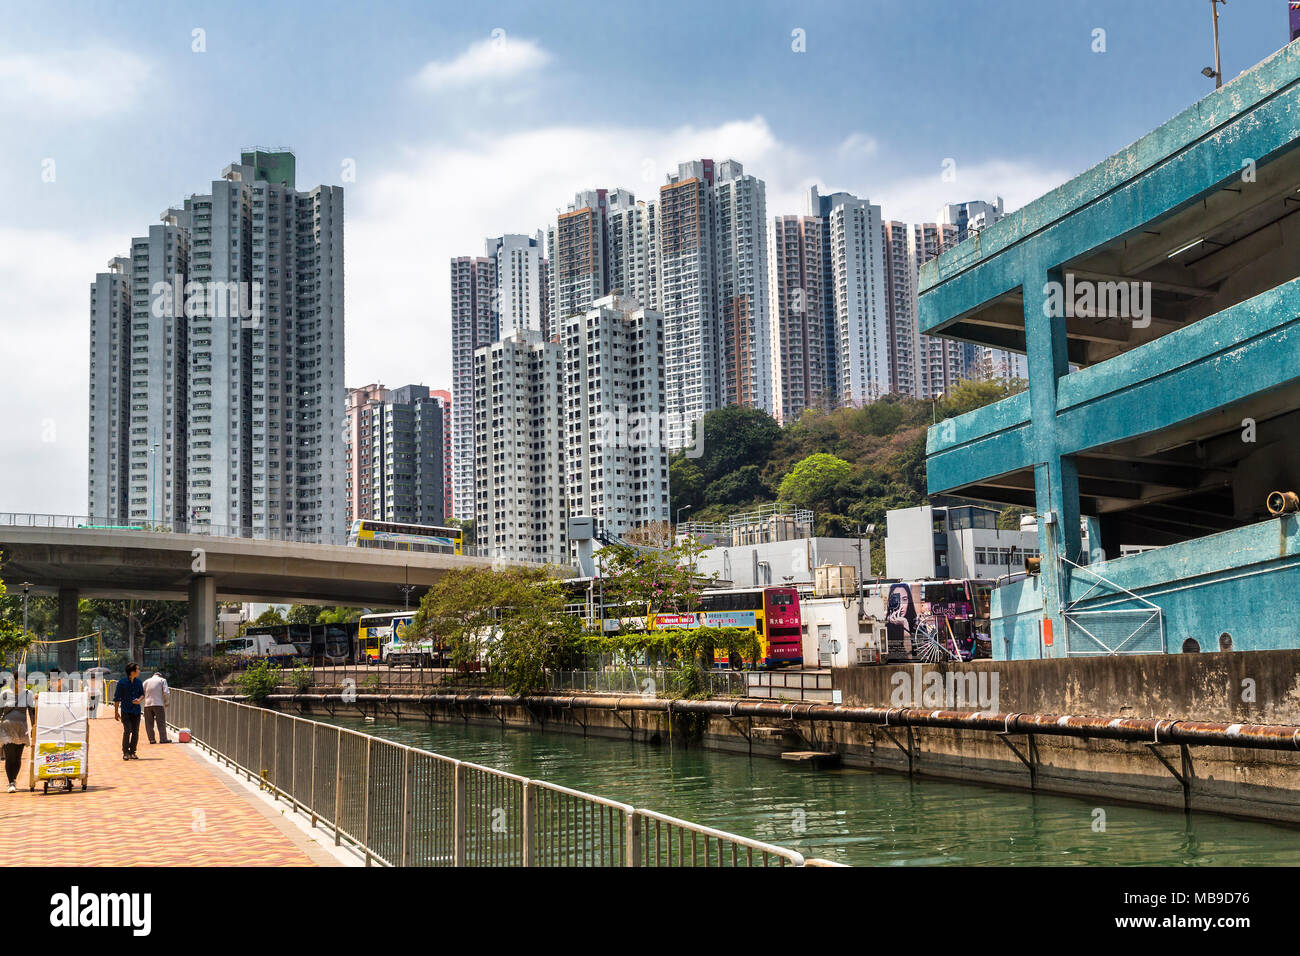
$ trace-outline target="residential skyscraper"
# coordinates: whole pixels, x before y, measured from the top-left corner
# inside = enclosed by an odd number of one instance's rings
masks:
[[[918,371],[919,397],[927,399],[937,398],[958,382],[970,376],[970,358],[963,343],[953,340],[924,336],[919,336]],[[908,253],[914,285],[920,268],[925,263],[951,248],[958,242],[958,227],[952,224],[940,223],[913,224],[908,233]],[[914,297],[911,306],[912,323],[916,324],[918,319]]]
[[[665,407],[663,341],[663,316],[627,298],[608,296],[597,301],[589,312],[569,316],[563,324],[565,481],[568,517],[591,516],[605,532],[619,536],[651,521],[669,520],[668,456],[664,420]]]
[[[846,193],[835,193],[821,198],[814,190],[809,195],[823,211],[834,314],[838,399],[839,405],[859,405],[876,399],[893,391],[889,357],[889,326],[886,296],[884,237],[880,207]]]
[[[921,390],[919,385],[921,348],[916,307],[916,268],[913,263],[910,241],[911,226],[901,222],[892,221],[884,223],[884,232],[886,296],[889,321],[889,349],[891,381],[895,392],[915,397],[920,395]]]
[[[431,396],[443,407],[443,481],[444,485],[443,496],[444,501],[443,510],[447,521],[456,517],[454,510],[453,477],[453,414],[454,410],[451,392],[445,388],[430,391]]]
[[[132,324],[130,275],[131,263],[128,257],[117,257],[109,261],[107,272],[98,274],[91,286],[90,305],[89,433],[89,465],[88,514],[98,522],[110,524],[130,523],[131,377],[130,364]],[[147,420],[140,439],[147,442]],[[147,513],[148,500],[141,504]]]
[[[352,479],[349,487],[348,520],[365,519],[431,525],[445,524],[444,450],[444,407],[425,386],[411,385],[389,390],[377,384],[349,390],[345,429],[345,450]]]
[[[719,407],[722,395],[720,342],[716,288],[714,167],[710,159],[681,163],[676,174],[670,174],[667,183],[659,191],[659,304],[664,315],[666,396],[671,448],[677,449],[692,443],[693,430],[705,413]]]
[[[548,326],[558,332],[567,316],[586,310],[598,298],[605,294],[608,283],[606,221],[608,202],[606,189],[593,189],[578,193],[568,208],[547,231],[547,257],[550,273],[549,281]]]
[[[607,291],[628,298],[648,309],[658,309],[658,203],[638,201],[627,190],[619,189],[609,193],[606,223],[606,242],[609,277]]]
[[[743,172],[742,164],[728,159],[717,166],[714,189],[716,235],[714,260],[716,269],[717,313],[721,335],[722,385],[721,404],[753,406],[771,413],[774,409],[772,371],[765,189],[763,181]]]
[[[772,370],[775,416],[783,425],[795,421],[810,407],[825,407],[834,400],[828,375],[826,298],[823,286],[825,255],[823,222],[819,217],[786,215],[772,220],[769,248],[769,279],[771,286]]]
[[[548,265],[543,255],[543,237],[540,231],[534,236],[510,234],[486,242],[486,255],[495,261],[497,288],[498,337],[503,338],[525,330],[540,331],[545,338],[550,338],[549,317]]]
[[[343,410],[343,192],[339,186],[297,191],[293,153],[251,151],[226,168],[208,193],[189,197],[182,208],[168,209],[147,236],[133,240],[128,269],[131,298],[131,364],[117,366],[119,385],[130,380],[131,421],[128,520],[206,526],[252,535],[293,533],[330,539],[342,535],[345,511],[344,469],[338,426]],[[91,504],[106,500],[99,488],[121,483],[104,469],[98,449],[113,444],[99,429],[112,426],[97,413],[91,425]],[[98,374],[103,303],[100,277],[92,304],[93,356]],[[104,407],[102,376],[91,383],[92,409]]]
[[[566,562],[565,540],[563,346],[545,339],[540,331],[526,328],[478,349],[474,355],[474,398],[475,534],[477,545],[498,558]]]
[[[474,354],[478,349],[499,339],[499,317],[493,301],[496,291],[496,259],[487,255],[482,258],[462,257],[451,260],[452,392],[452,425],[453,513],[459,519],[472,519],[475,513],[474,440]]]

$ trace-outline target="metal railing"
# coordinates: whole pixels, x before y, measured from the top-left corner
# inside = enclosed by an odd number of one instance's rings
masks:
[[[336,846],[346,841],[363,853],[366,865],[437,866],[805,866],[805,858],[797,852],[567,788],[461,761],[330,724],[182,690],[173,690],[167,722],[190,730],[195,742],[278,798],[333,830]]]
[[[76,530],[113,530],[196,535],[281,542],[349,546],[348,533],[322,533],[294,531],[290,529],[219,525],[204,521],[140,520],[127,524],[105,517],[32,513],[0,512],[0,527],[22,527]],[[540,556],[500,552],[496,549],[464,545],[461,557],[477,557],[513,562],[547,564],[549,559]],[[365,548],[405,551],[422,549],[405,543],[378,539],[366,543]],[[451,553],[441,549],[424,548],[431,553]]]

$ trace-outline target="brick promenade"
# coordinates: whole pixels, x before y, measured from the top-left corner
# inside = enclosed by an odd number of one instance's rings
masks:
[[[142,723],[136,761],[121,760],[121,725],[113,719],[111,706],[90,723],[89,789],[82,793],[79,781],[69,794],[53,783],[49,794],[28,790],[28,764],[31,748],[26,748],[16,794],[0,791],[0,866],[27,865],[186,866],[301,866],[338,864],[291,823],[281,821],[279,812],[243,790],[232,775],[196,755],[193,744],[149,745]],[[330,839],[322,829],[321,842]]]

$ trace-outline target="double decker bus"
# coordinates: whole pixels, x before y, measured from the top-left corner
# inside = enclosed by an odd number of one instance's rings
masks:
[[[379,521],[368,519],[357,519],[352,522],[347,542],[349,546],[381,548],[399,550],[462,554],[462,532],[460,528]]]
[[[757,666],[770,668],[802,665],[802,624],[798,593],[794,587],[769,587],[761,588],[711,590],[701,593],[701,609],[695,612],[650,614],[649,627],[656,628],[736,627],[756,631],[761,644],[761,660],[753,662]],[[725,657],[715,656],[714,667],[730,664]]]
[[[864,597],[874,607],[873,616],[885,623],[886,644],[882,654],[886,662],[960,660],[968,660],[991,657],[990,626],[990,598],[993,581],[981,579],[933,580],[880,582],[864,586]]]

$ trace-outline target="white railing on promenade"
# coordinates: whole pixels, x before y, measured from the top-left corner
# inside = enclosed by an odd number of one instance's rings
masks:
[[[246,704],[173,689],[167,723],[190,729],[195,742],[299,811],[333,829],[336,846],[346,841],[363,852],[366,864],[413,866],[805,866],[805,858],[794,850],[768,844],[571,789],[461,761],[344,728]]]

